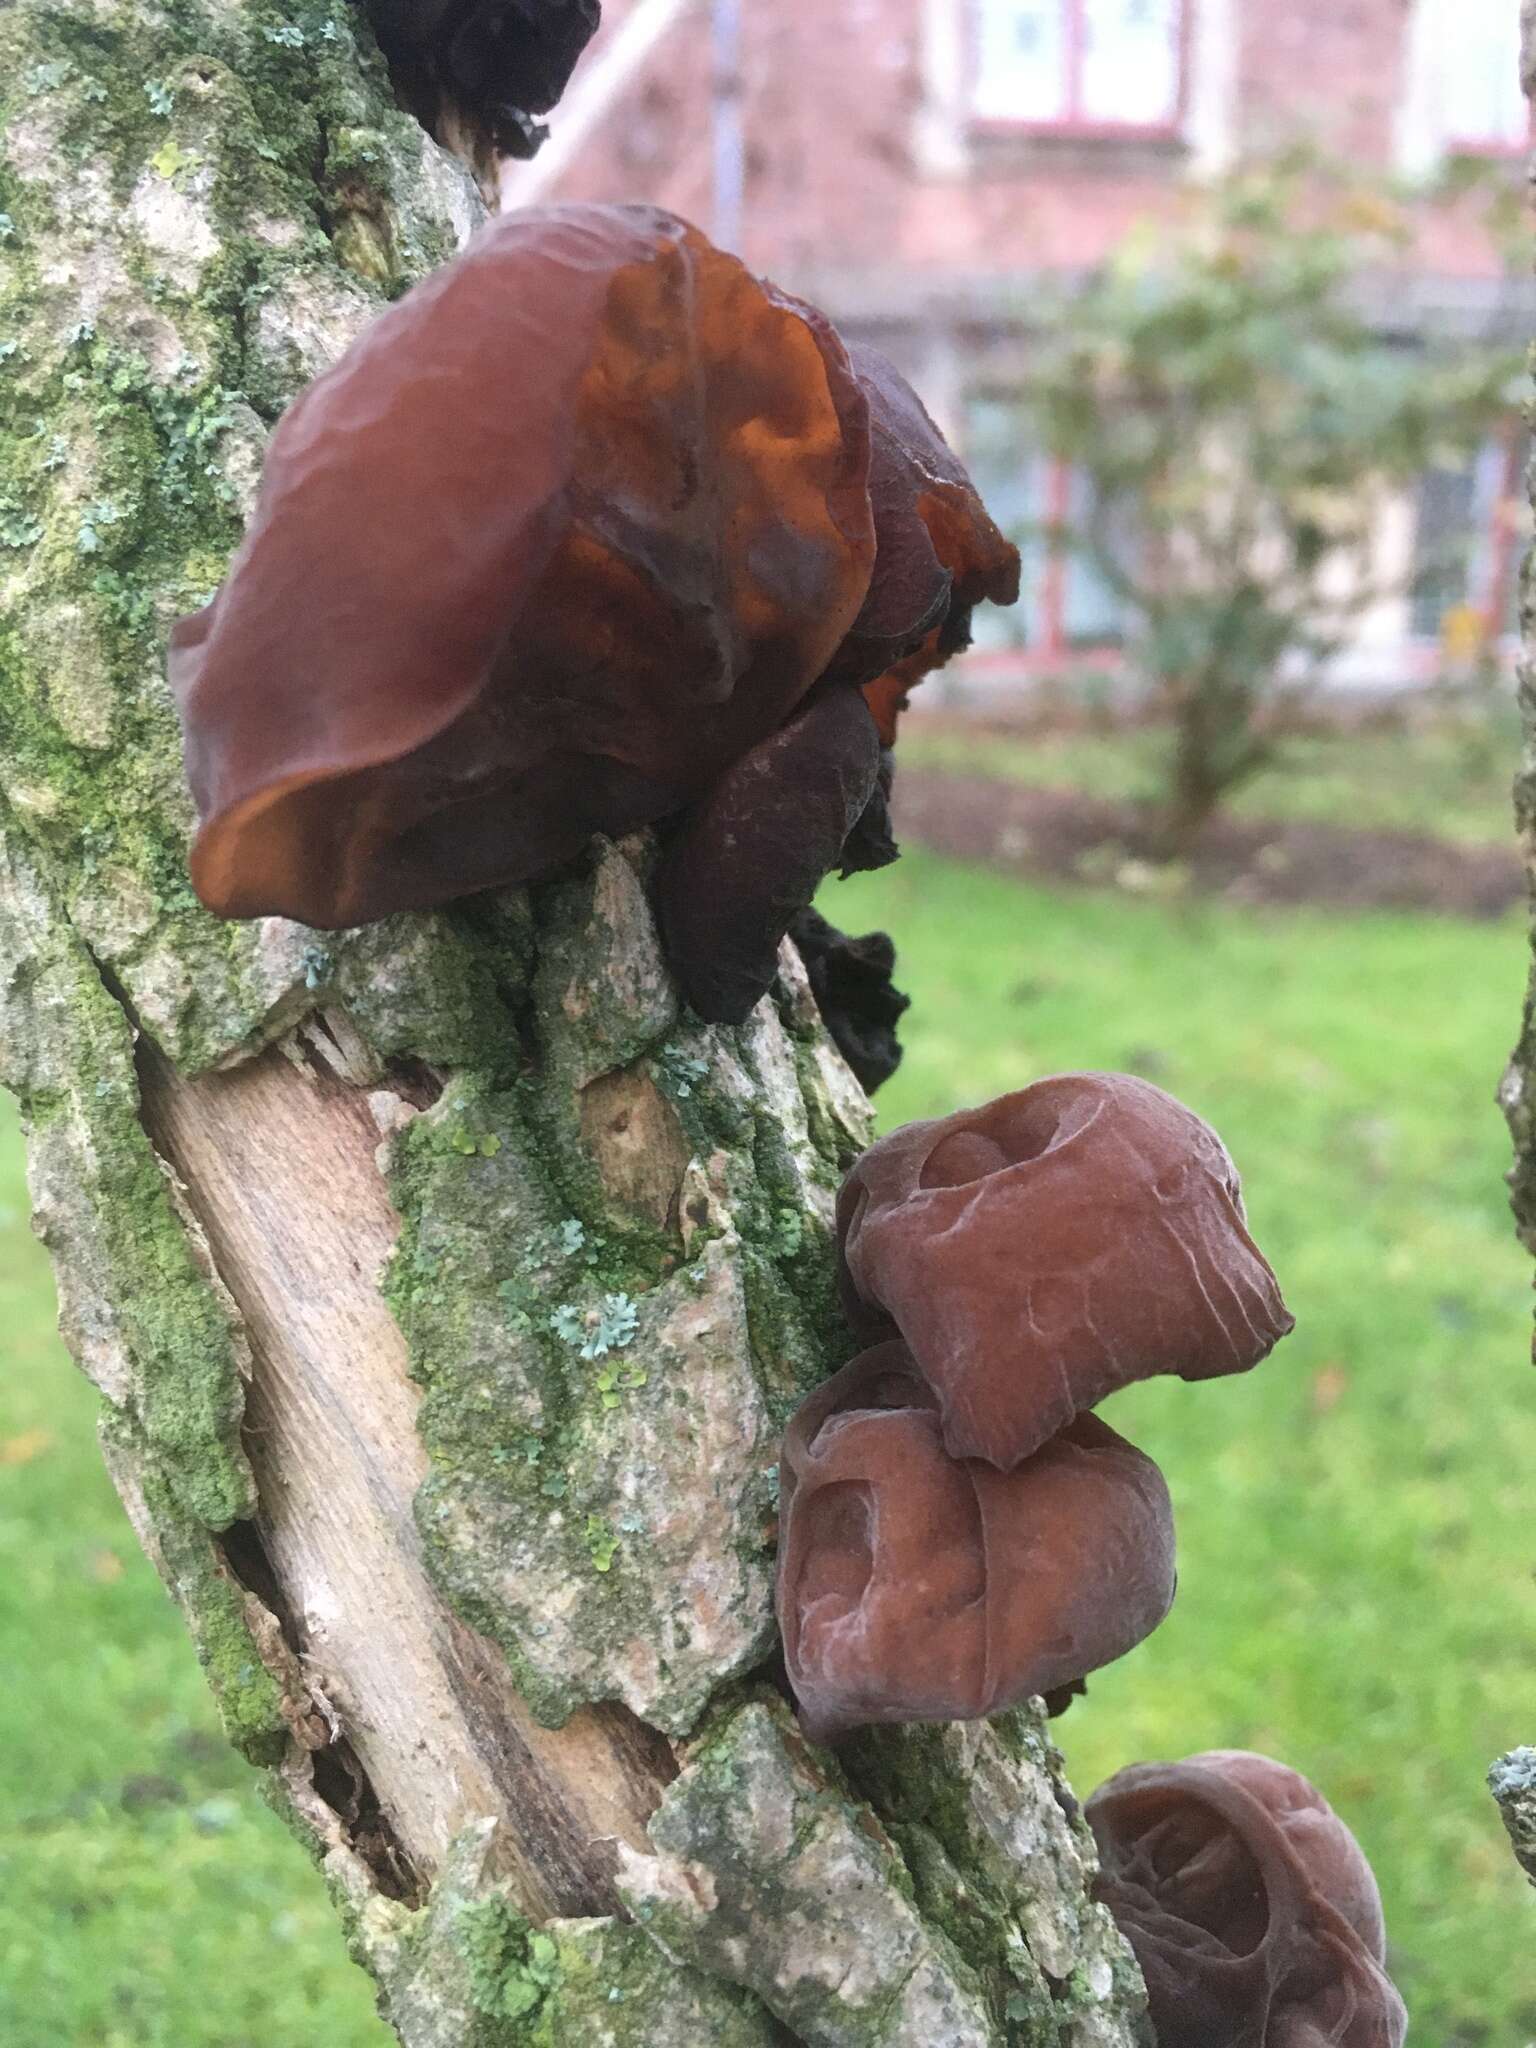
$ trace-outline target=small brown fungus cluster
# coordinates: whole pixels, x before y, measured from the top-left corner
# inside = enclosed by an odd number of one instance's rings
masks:
[[[913,394],[880,357],[848,350],[821,313],[758,279],[677,217],[646,206],[559,206],[504,215],[379,319],[286,413],[271,441],[254,519],[220,592],[174,630],[169,664],[200,821],[191,870],[201,900],[224,917],[284,914],[317,927],[347,926],[535,877],[578,853],[590,837],[671,821],[657,883],[658,915],[685,994],[710,1021],[740,1021],[773,979],[778,941],[828,870],[892,858],[885,813],[895,703],[916,673],[964,642],[972,605],[1016,596],[1019,563]]]
[[[1174,1535],[1168,1497],[1157,1467],[1089,1412],[1103,1398],[1134,1380],[1169,1371],[1193,1380],[1252,1367],[1292,1325],[1271,1272],[1247,1233],[1236,1172],[1218,1138],[1198,1117],[1151,1084],[1118,1074],[1054,1076],[979,1109],[897,1130],[863,1154],[837,1202],[845,1311],[868,1350],[804,1402],[786,1432],[778,1603],[788,1673],[809,1732],[826,1739],[866,1722],[978,1718],[1038,1693],[1066,1700],[1086,1675],[1134,1647],[1164,1618],[1174,1593]]]
[[[1092,1415],[1081,1415],[1012,1471],[946,1453],[934,1394],[898,1339],[861,1354],[800,1407],[786,1435],[781,1478],[785,1650],[808,1735],[825,1742],[856,1726],[883,1721],[981,1718],[1032,1694],[1053,1693],[1128,1651],[1162,1621],[1174,1594],[1174,1539],[1167,1489],[1154,1463]]]
[[[868,1340],[895,1324],[937,1391],[949,1453],[1011,1467],[1073,1417],[1131,1382],[1164,1372],[1199,1380],[1252,1368],[1292,1326],[1272,1273],[1247,1232],[1236,1170],[1214,1130],[1153,1084],[1128,1075],[1087,1073],[1054,1076],[977,1109],[902,1127],[865,1152],[843,1184],[838,1206],[843,1304],[854,1330]]]
[[[1137,1765],[1118,1773],[1096,1792],[1085,1808],[1103,1866],[1098,1892],[1132,1945],[1146,1981],[1153,2023],[1162,2048],[1401,2048],[1407,2032],[1406,2009],[1384,1970],[1385,1938],[1378,1886],[1360,1847],[1317,1789],[1297,1773],[1266,1757],[1242,1751],[1214,1751],[1178,1763]]]

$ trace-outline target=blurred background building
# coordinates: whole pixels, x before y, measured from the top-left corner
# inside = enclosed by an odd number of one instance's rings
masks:
[[[1504,160],[1516,180],[1529,122],[1518,84],[1518,11],[1503,0],[1115,0],[772,0],[605,0],[605,23],[542,155],[510,177],[517,198],[651,199],[699,222],[759,270],[823,305],[846,332],[875,341],[900,364],[965,458],[1000,522],[1018,527],[1080,513],[1084,481],[1032,449],[1017,397],[1029,373],[1032,300],[1100,264],[1135,224],[1176,204],[1182,185],[1301,138],[1357,166],[1428,189],[1454,159]],[[1379,548],[1399,592],[1367,613],[1332,682],[1371,693],[1408,687],[1439,674],[1448,621],[1496,639],[1513,633],[1523,435],[1514,417],[1468,465],[1433,470],[1385,511]],[[1362,288],[1385,346],[1411,347],[1432,336],[1490,339],[1529,334],[1530,296],[1472,214],[1435,209],[1402,269]],[[1024,601],[984,622],[982,643],[945,689],[950,702],[1075,669],[1113,675],[1124,628],[1116,596],[1081,558],[1055,558],[1037,543],[1029,549]]]

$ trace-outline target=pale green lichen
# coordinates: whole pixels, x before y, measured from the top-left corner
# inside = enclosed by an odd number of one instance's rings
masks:
[[[383,2012],[412,2048],[651,2048],[773,2048],[781,2038],[764,2010],[741,1991],[671,1962],[639,1930],[610,1919],[553,1919],[537,1930],[519,1913],[507,1887],[492,1875],[494,1824],[485,1822],[468,1829],[454,1841],[424,1909],[414,1914],[378,1901],[343,1900],[350,1947],[380,1983]]]
[[[425,1393],[418,1422],[433,1463],[417,1512],[432,1575],[462,1615],[503,1647],[535,1712],[556,1721],[586,1701],[616,1696],[667,1729],[686,1729],[716,1686],[760,1658],[770,1640],[777,1419],[840,1358],[848,1340],[836,1311],[828,1217],[835,1167],[811,1146],[798,1069],[780,1020],[768,1008],[742,1031],[706,1031],[680,1019],[641,889],[648,849],[598,846],[584,871],[532,893],[533,944],[498,969],[501,1020],[473,1062],[450,1073],[441,1099],[394,1139],[390,1192],[404,1221],[386,1287]],[[638,1197],[605,1181],[604,1142],[586,1123],[594,1094],[615,1131],[655,1111],[646,1073],[688,1077],[645,1161],[678,1177],[670,1195],[648,1182]]]
[[[358,49],[351,14],[316,6],[139,10],[125,3],[90,10],[29,3],[0,12],[0,198],[12,231],[0,244],[0,340],[15,351],[0,385],[0,539],[0,673],[0,788],[60,902],[168,1052],[190,1071],[255,1035],[284,990],[259,930],[220,926],[195,906],[184,869],[190,815],[159,652],[168,618],[208,596],[237,537],[262,429],[320,362],[306,359],[312,335],[361,325],[379,289],[395,291],[444,253],[470,212],[416,126],[393,109],[380,60]],[[343,284],[334,242],[347,223],[367,218],[391,249],[388,275]],[[59,618],[70,620],[72,674],[59,676]],[[61,703],[61,686],[102,708],[83,720]],[[83,238],[94,246],[88,273],[72,259]],[[96,757],[111,746],[115,772],[103,778]]]
[[[131,1029],[90,957],[52,913],[45,888],[0,803],[0,1078],[19,1098],[28,1133],[30,1175],[39,1231],[60,1260],[65,1328],[88,1371],[159,1463],[183,1511],[214,1530],[249,1512],[254,1491],[238,1437],[243,1404],[239,1354],[230,1314],[203,1271],[141,1122]],[[79,1290],[87,1284],[105,1307],[80,1303]]]
[[[809,2048],[1001,2048],[1006,2036],[989,2011],[982,1983],[946,1935],[926,1923],[914,1904],[900,1854],[871,1811],[856,1804],[819,1757],[798,1738],[780,1705],[750,1703],[723,1716],[695,1751],[650,1824],[655,1856],[625,1854],[620,1889],[640,1925],[673,1954],[751,1990]]]

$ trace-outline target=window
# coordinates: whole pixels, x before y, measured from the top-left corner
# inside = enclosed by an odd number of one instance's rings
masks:
[[[1441,130],[1445,148],[1452,152],[1498,151],[1525,147],[1531,118],[1520,84],[1520,11],[1513,0],[1460,0],[1454,9],[1439,8],[1438,33],[1442,101]]]
[[[1165,132],[1177,126],[1182,95],[1183,0],[973,0],[976,24],[972,109],[979,119],[1055,129]]]
[[[1405,89],[1399,111],[1399,166],[1412,176],[1432,176],[1447,154],[1500,155],[1524,151],[1530,139],[1530,115],[1520,87],[1520,10],[1515,0],[1414,0],[1409,32]]]
[[[1005,393],[974,394],[966,408],[965,457],[970,476],[998,524],[1021,549],[1021,598],[1014,608],[981,607],[973,619],[976,646],[985,653],[1026,652],[1047,661],[1063,661],[1076,649],[1118,646],[1126,636],[1124,602],[1092,562],[1075,551],[1052,551],[1041,530],[1053,522],[1085,522],[1092,509],[1091,486],[1084,475],[1047,458],[1029,444],[1020,406]],[[1123,535],[1110,536],[1112,547],[1130,546]]]
[[[1516,567],[1525,515],[1520,480],[1527,451],[1525,436],[1513,432],[1488,441],[1473,460],[1458,468],[1432,468],[1421,480],[1418,500],[1410,631],[1424,639],[1440,638],[1448,615],[1462,610],[1479,615],[1499,634],[1516,631],[1517,580]]]

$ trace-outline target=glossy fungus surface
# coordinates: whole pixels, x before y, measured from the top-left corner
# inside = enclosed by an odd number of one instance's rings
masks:
[[[863,1354],[814,1393],[790,1421],[781,1464],[782,1526],[777,1601],[788,1672],[808,1734],[825,1742],[863,1723],[982,1718],[1036,1693],[1055,1693],[1132,1648],[1163,1619],[1174,1591],[1174,1540],[1167,1489],[1153,1463],[1091,1415],[1080,1417],[1011,1474],[946,1453],[931,1390],[899,1341],[889,1341]]]
[[[386,313],[289,409],[272,438],[254,521],[219,594],[174,632],[170,665],[201,822],[191,867],[202,900],[225,916],[279,912],[322,927],[352,924],[528,877],[578,851],[593,831],[624,832],[679,808],[789,717],[830,663],[865,599],[875,558],[866,404],[837,335],[820,315],[763,284],[680,220],[651,208],[568,206],[505,215]]]
[[[898,1329],[936,1393],[948,1451],[1011,1469],[1081,1412],[1129,1382],[1161,1372],[1199,1379],[1251,1368],[1292,1325],[1273,1275],[1247,1231],[1237,1174],[1217,1135],[1192,1112],[1155,1086],[1130,1076],[1086,1073],[1052,1077],[975,1110],[904,1126],[866,1151],[845,1181],[838,1202],[844,1307],[867,1340]]]
[[[824,874],[894,859],[886,802],[896,710],[912,680],[962,641],[973,602],[1017,594],[1017,559],[914,395],[881,357],[849,353],[822,314],[764,283],[678,218],[650,207],[562,206],[506,214],[381,318],[285,415],[271,441],[254,520],[219,593],[173,631],[169,666],[200,823],[190,865],[199,897],[221,916],[286,915],[322,928],[351,925],[534,877],[578,853],[589,838],[678,818],[660,873],[660,908],[686,994],[710,1021],[739,1021],[771,982],[779,941]],[[588,13],[552,9],[548,68],[523,89],[528,105],[554,90]],[[516,8],[441,11],[458,40],[494,19],[539,72]]]
[[[1147,1986],[1160,2048],[1400,2048],[1407,2032],[1406,2010],[1384,1971],[1385,1941],[1379,1893],[1361,1848],[1314,1785],[1280,1763],[1246,1752],[1216,1750],[1179,1763],[1138,1765],[1113,1776],[1086,1805],[1103,1866],[1099,1893],[1135,1949]]]

